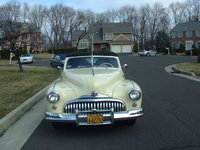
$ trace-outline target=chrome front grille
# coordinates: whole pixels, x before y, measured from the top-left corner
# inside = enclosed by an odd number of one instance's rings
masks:
[[[94,110],[98,110],[96,111],[101,110],[99,111],[104,110],[104,111],[108,110],[111,110],[113,107],[114,112],[120,112],[125,111],[125,106],[123,102],[119,101],[77,101],[73,102],[67,103],[65,107],[64,108],[64,112],[67,113],[75,114],[77,110],[82,112],[85,111],[89,112],[90,111],[92,112]]]

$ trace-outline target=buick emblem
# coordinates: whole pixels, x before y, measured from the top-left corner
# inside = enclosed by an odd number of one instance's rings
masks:
[[[92,91],[91,94],[91,96],[96,97],[98,95],[97,91]]]

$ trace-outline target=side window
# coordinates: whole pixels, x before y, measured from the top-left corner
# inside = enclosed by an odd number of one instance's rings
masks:
[[[54,58],[56,60],[60,60],[60,58],[57,54]]]

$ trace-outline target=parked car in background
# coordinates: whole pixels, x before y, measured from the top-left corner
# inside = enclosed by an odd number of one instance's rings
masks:
[[[158,55],[157,51],[153,50],[141,50],[141,52],[140,50],[138,54],[141,56],[157,56]]]
[[[20,56],[20,62],[23,63],[33,63],[33,56],[29,54],[24,54]]]
[[[55,68],[59,67],[57,66],[63,67],[64,65],[65,58],[67,57],[67,54],[56,54],[50,61],[50,65]]]
[[[78,53],[69,55],[65,60],[63,71],[60,79],[59,79],[48,89],[47,94],[47,104],[46,117],[45,117],[48,121],[52,122],[56,128],[59,122],[74,123],[78,126],[83,125],[98,125],[113,124],[118,121],[121,121],[130,125],[135,124],[137,118],[143,115],[142,100],[142,91],[140,87],[136,82],[129,80],[125,79],[124,74],[119,59],[115,53],[109,52],[94,52],[93,57],[88,53]]]

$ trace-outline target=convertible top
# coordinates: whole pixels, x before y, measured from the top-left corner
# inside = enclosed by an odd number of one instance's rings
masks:
[[[110,56],[118,56],[116,53],[112,52],[108,52],[94,51],[93,54],[94,55]],[[67,57],[80,56],[91,56],[91,52],[77,52],[75,53],[71,53],[67,55]]]

